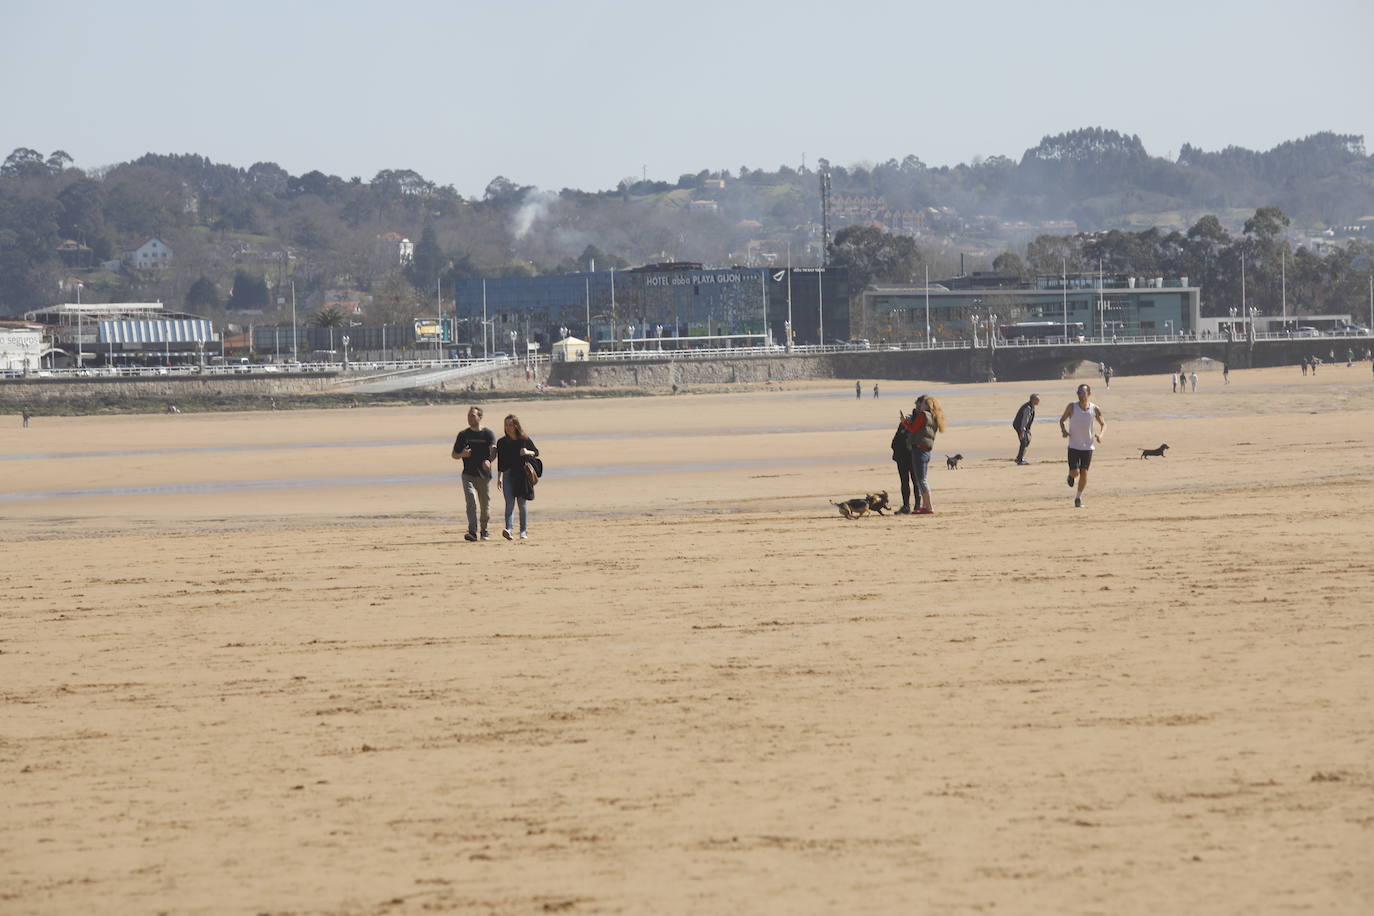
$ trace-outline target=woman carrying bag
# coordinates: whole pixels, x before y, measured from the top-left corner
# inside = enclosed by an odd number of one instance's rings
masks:
[[[504,418],[504,436],[496,442],[497,460],[497,484],[505,499],[504,527],[502,535],[507,541],[513,539],[513,518],[515,507],[519,509],[519,539],[528,539],[526,501],[533,498],[535,482],[542,471],[538,448],[527,436],[517,416],[511,413]]]

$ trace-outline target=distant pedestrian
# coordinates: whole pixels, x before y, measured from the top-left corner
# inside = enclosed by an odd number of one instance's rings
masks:
[[[22,424],[22,428],[27,428],[29,425],[31,417],[31,411],[26,407],[21,410]]]
[[[1106,366],[1103,371],[1103,375],[1106,387],[1110,389],[1110,384],[1114,373],[1112,367]]]
[[[1171,373],[1171,381],[1172,391],[1176,394],[1178,390],[1179,376],[1178,372]]]
[[[860,399],[862,394],[862,388],[861,381],[856,380],[855,385],[855,391],[856,399]]]
[[[1023,458],[1030,443],[1032,434],[1032,427],[1035,417],[1035,407],[1041,402],[1038,394],[1032,393],[1028,399],[1018,410],[1013,420],[1012,425],[1018,436],[1019,450],[1014,462],[1018,465],[1026,465],[1030,463]]]
[[[1229,364],[1224,363],[1222,373],[1224,384],[1229,385]]]
[[[1191,392],[1195,393],[1197,388],[1198,378],[1196,371],[1192,371],[1190,375]]]
[[[1302,374],[1305,378],[1308,374],[1308,360],[1306,356],[1301,359],[1301,368]]]
[[[879,396],[879,386],[876,382],[873,386],[873,398],[878,400]]]

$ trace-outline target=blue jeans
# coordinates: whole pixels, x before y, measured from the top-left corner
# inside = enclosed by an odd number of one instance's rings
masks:
[[[912,454],[912,471],[919,493],[930,493],[930,488],[928,482],[928,470],[931,452],[914,446],[911,450]]]
[[[522,482],[517,475],[523,473],[523,465],[517,469],[502,471],[502,488],[505,501],[504,526],[505,530],[512,530],[513,512],[518,502],[519,514],[519,529],[522,533],[527,531],[527,520],[526,499],[515,495],[519,486],[523,490]]]

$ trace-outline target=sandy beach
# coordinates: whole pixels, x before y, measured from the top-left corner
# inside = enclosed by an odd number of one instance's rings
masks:
[[[1368,363],[1325,365],[1314,379],[1293,368],[1203,373],[1196,393],[1172,394],[1167,377],[1119,377],[1093,393],[1109,422],[1082,510],[1073,509],[1057,422],[1075,382],[949,385],[866,379],[861,400],[848,380],[668,396],[487,404],[487,427],[514,407],[547,462],[525,541],[467,544],[458,464],[448,454],[465,414],[451,407],[56,418],[0,416],[0,596],[0,913],[229,913],[1368,913],[1374,910],[1374,620],[1370,617],[1374,387]],[[843,519],[829,503],[883,488],[900,502],[888,440],[918,392],[940,397],[951,426],[935,443],[933,516]],[[1011,417],[1032,389],[1043,396],[1028,466],[1016,467]],[[1137,457],[1167,442],[1166,459]]]

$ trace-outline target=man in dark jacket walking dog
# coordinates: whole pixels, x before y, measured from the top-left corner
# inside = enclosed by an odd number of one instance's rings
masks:
[[[1023,458],[1031,439],[1031,431],[1035,416],[1035,409],[1040,401],[1038,394],[1032,393],[1027,402],[1020,407],[1016,414],[1012,425],[1017,434],[1019,442],[1019,448],[1015,463],[1019,465],[1026,465],[1030,463]]]

